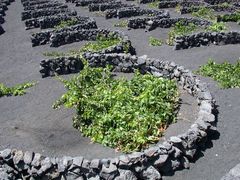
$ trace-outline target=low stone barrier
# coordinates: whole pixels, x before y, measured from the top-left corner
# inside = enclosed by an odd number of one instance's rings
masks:
[[[5,21],[2,15],[0,13],[0,24],[3,24]]]
[[[41,66],[40,72],[42,76],[42,78],[50,76],[55,76],[55,74],[59,75],[66,74],[74,73],[78,72],[83,69],[83,64],[79,57],[57,57],[59,58],[55,58],[46,60],[42,60],[40,63],[40,68]]]
[[[213,5],[215,4],[228,3],[235,3],[240,1],[238,0],[203,0],[206,2]]]
[[[40,4],[35,5],[31,6],[28,6],[24,7],[24,11],[34,10],[47,8],[58,7],[64,6],[64,4],[63,3],[55,2],[48,2],[50,3]]]
[[[104,11],[110,9],[114,9],[126,7],[133,7],[133,5],[123,4],[121,2],[117,2],[115,3],[103,3],[93,4],[89,4],[88,7],[90,12],[99,11]]]
[[[217,12],[224,12],[222,11],[229,12],[235,12],[238,8],[234,6],[229,6],[213,5],[207,5],[209,6],[204,6],[211,9],[212,9]],[[194,6],[190,7],[182,7],[180,8],[180,12],[181,14],[185,14],[195,12],[197,11],[202,7],[198,6]]]
[[[30,19],[25,21],[25,25],[26,29],[38,28],[42,29],[53,28],[60,23],[62,22],[60,21],[67,21],[72,20],[76,21],[76,23],[84,29],[88,29],[97,28],[96,22],[93,18],[77,16],[71,16],[63,14],[59,15],[51,16],[48,16],[40,18],[36,18]]]
[[[203,19],[195,18],[179,17],[181,18],[170,18],[165,15],[163,16],[159,16],[151,18],[140,18],[132,19],[128,20],[128,27],[131,28],[135,29],[140,28],[147,28],[149,31],[154,29],[158,27],[163,28],[169,28],[176,24],[176,23],[181,21],[182,22],[187,25],[187,24],[192,23],[196,25],[197,26],[203,26],[203,27],[207,26],[211,24],[211,22]]]
[[[110,9],[105,11],[105,15],[106,19],[115,18],[121,18],[137,16],[146,15],[157,16],[161,16],[163,14],[168,12],[169,11],[161,10],[145,9],[138,7],[127,7],[123,8],[115,9]]]
[[[49,3],[51,1],[47,0],[42,0],[40,1],[30,1],[22,2],[22,4],[24,7],[37,5]]]
[[[102,3],[108,3],[115,2],[115,0],[76,0],[73,2],[77,5],[75,6],[87,6],[91,4]]]
[[[207,4],[206,3],[199,1],[181,1],[177,0],[175,1],[160,1],[158,5],[159,10],[160,9],[165,8],[174,8],[179,5],[185,7],[199,6],[203,6]]]
[[[41,17],[54,15],[63,14],[63,13],[70,16],[76,16],[77,14],[77,12],[76,11],[72,11],[68,9],[66,5],[62,6],[61,8],[57,9],[53,8],[49,8],[37,10],[29,11],[22,12],[22,20],[25,20],[33,18],[37,18]]]
[[[5,32],[1,25],[0,26],[0,35],[4,33]]]
[[[122,54],[95,54],[87,53],[84,57],[92,67],[101,66],[109,64],[114,66],[114,71],[127,72],[133,72],[134,69],[139,69],[142,74],[148,72],[158,77],[165,77],[176,80],[178,84],[195,97],[199,105],[199,111],[197,120],[192,124],[191,128],[184,133],[170,138],[162,143],[158,143],[143,151],[119,156],[114,158],[96,159],[88,160],[81,156],[75,157],[66,156],[62,157],[45,157],[40,154],[29,151],[24,152],[16,149],[5,149],[0,152],[0,169],[1,177],[8,179],[30,178],[39,179],[78,179],[93,179],[114,180],[126,179],[130,180],[145,179],[161,179],[162,175],[185,168],[189,168],[189,162],[195,160],[196,154],[204,147],[207,140],[212,133],[216,132],[214,110],[215,106],[215,102],[206,86],[202,83],[187,69],[172,62],[162,61],[158,59],[150,59],[145,56],[139,57]]]
[[[240,32],[236,32],[230,31],[232,32],[223,32],[219,33],[215,32],[201,32],[189,35],[176,37],[175,42],[174,49],[176,50],[192,48],[194,47],[207,46],[211,44],[220,45],[235,44],[239,44],[240,42]]]

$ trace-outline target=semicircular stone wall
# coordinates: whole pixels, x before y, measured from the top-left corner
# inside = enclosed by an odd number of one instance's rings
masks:
[[[88,60],[89,64],[93,67],[99,66],[103,67],[108,64],[114,65],[114,71],[123,72],[132,72],[138,68],[142,74],[148,72],[158,77],[165,77],[176,80],[180,86],[184,88],[189,93],[196,98],[199,105],[199,110],[198,117],[189,130],[183,134],[171,137],[163,143],[158,143],[141,152],[136,152],[113,158],[99,159],[86,159],[82,156],[76,157],[72,157],[66,156],[58,158],[54,157],[45,157],[38,153],[28,151],[24,152],[16,149],[5,149],[0,152],[0,177],[4,179],[20,179],[24,178],[29,179],[92,179],[105,179],[110,180],[114,179],[118,180],[123,179],[131,180],[144,179],[161,179],[162,174],[184,168],[189,168],[189,162],[193,160],[196,154],[205,145],[206,141],[211,134],[216,131],[216,126],[215,116],[213,112],[215,106],[215,102],[205,84],[201,82],[188,70],[183,67],[178,65],[173,62],[162,61],[158,59],[151,59],[146,56],[137,57],[125,54],[84,53],[83,58]],[[78,57],[80,61],[82,58]]]

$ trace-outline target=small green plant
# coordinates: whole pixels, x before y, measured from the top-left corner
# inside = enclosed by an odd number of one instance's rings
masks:
[[[151,8],[158,8],[160,0],[156,0],[150,3],[148,3],[148,7]]]
[[[213,10],[207,7],[201,7],[197,10],[199,11],[193,12],[192,11],[192,15],[196,17],[209,20],[214,21],[216,20],[216,17]]]
[[[109,37],[105,37],[101,35],[100,35],[96,38],[98,39],[94,42],[90,42],[85,44],[80,50],[80,52],[86,52],[88,51],[93,52],[97,52],[112,46],[116,45],[121,42],[121,39],[117,37],[112,36],[110,35]]]
[[[80,55],[85,52],[98,52],[105,49],[118,44],[118,43],[122,42],[122,39],[117,37],[115,37],[111,35],[108,36],[110,37],[104,37],[103,35],[99,35],[96,40],[96,41],[87,43],[82,47],[78,50],[70,50],[70,51],[66,53],[54,51],[48,52],[43,53],[44,56],[50,57],[54,57],[71,56]],[[129,52],[129,43],[125,42],[126,43],[123,43],[124,52]]]
[[[25,83],[18,85],[17,85],[13,87],[8,87],[1,83],[0,84],[0,97],[5,96],[20,96],[25,94],[26,93],[25,89],[27,89],[35,85],[37,83]]]
[[[232,5],[226,2],[220,4],[217,6],[225,8],[232,7]]]
[[[206,31],[217,32],[223,32],[227,30],[228,29],[225,23],[223,22],[214,22],[209,26],[207,27]]]
[[[59,24],[54,27],[56,30],[67,27],[72,26],[78,24],[78,23],[77,19],[73,18],[73,19],[61,21]]]
[[[219,15],[218,17],[218,21],[229,22],[240,22],[240,12],[234,12],[236,13],[229,14]]]
[[[173,45],[174,41],[174,40],[177,36],[181,36],[189,34],[197,30],[197,26],[192,23],[186,23],[188,24],[184,23],[186,22],[181,21],[177,22],[173,28],[169,31],[168,35],[167,44],[169,45]]]
[[[218,64],[211,59],[209,59],[208,63],[205,65],[201,66],[197,72],[197,73],[201,75],[210,77],[217,81],[222,88],[240,88],[240,60],[237,61],[236,64],[231,64],[228,62],[227,61],[221,64]]]
[[[175,11],[178,13],[182,12],[181,11],[182,6],[179,4],[177,4],[176,8],[175,6]]]
[[[160,39],[155,38],[151,36],[149,38],[149,45],[154,46],[161,46],[163,43],[164,42]]]
[[[162,135],[167,126],[176,120],[176,112],[178,97],[177,85],[175,81],[163,78],[157,78],[150,74],[141,75],[138,71],[131,80],[121,79],[114,79],[111,74],[110,67],[104,68],[91,68],[85,63],[84,68],[80,73],[80,74],[70,80],[62,80],[68,90],[52,107],[57,108],[62,105],[69,108],[73,107],[76,108],[77,115],[73,119],[73,126],[81,131],[82,134],[91,138],[95,142],[126,152],[139,151],[149,146],[149,144],[156,143]]]
[[[128,27],[128,21],[126,20],[122,20],[114,24],[114,27],[119,27],[123,28]]]

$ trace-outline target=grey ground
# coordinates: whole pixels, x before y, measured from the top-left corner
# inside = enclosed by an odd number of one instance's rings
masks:
[[[6,23],[2,25],[6,33],[0,36],[0,82],[4,83],[10,86],[16,84],[28,81],[38,81],[37,85],[30,89],[26,95],[18,97],[4,97],[0,98],[0,150],[8,147],[39,152],[45,155],[54,155],[58,156],[65,155],[81,155],[87,158],[94,158],[113,157],[119,154],[112,149],[104,147],[98,144],[92,144],[89,139],[81,136],[78,131],[73,128],[71,118],[74,114],[73,110],[62,108],[59,110],[52,110],[51,105],[65,90],[61,83],[54,78],[49,78],[41,79],[39,72],[39,61],[44,58],[43,52],[56,50],[61,51],[66,51],[70,49],[77,49],[84,43],[75,43],[55,49],[48,46],[31,47],[30,36],[31,31],[25,31],[23,22],[19,19],[23,8],[18,0],[9,7],[6,18]],[[212,141],[212,144],[194,164],[191,164],[190,170],[177,171],[174,176],[163,177],[164,179],[171,180],[218,180],[233,167],[240,162],[240,142],[239,138],[240,116],[240,93],[239,89],[220,89],[215,82],[207,78],[200,78],[207,83],[217,102],[219,114],[218,117],[218,123],[219,137]],[[218,62],[222,62],[227,59],[233,64],[240,56],[240,45],[213,46],[196,48],[187,50],[175,51],[170,47],[164,45],[161,47],[152,47],[148,45],[148,38],[150,35],[162,38],[166,38],[168,29],[157,29],[151,32],[144,32],[144,30],[131,30],[129,31],[122,29],[127,33],[136,48],[138,56],[146,54],[150,57],[159,58],[164,60],[173,61],[191,70],[195,70],[201,65],[207,62],[208,58],[213,58]],[[182,96],[184,104],[181,108],[179,119],[179,123],[172,125],[166,133],[166,137],[171,135],[180,133],[186,129],[195,117],[196,107],[195,101],[190,97],[183,93]],[[76,8],[79,15],[94,16],[100,28],[113,28],[113,23],[118,20],[106,20],[102,17],[98,17],[84,9]],[[231,29],[240,30],[240,27],[232,24]]]

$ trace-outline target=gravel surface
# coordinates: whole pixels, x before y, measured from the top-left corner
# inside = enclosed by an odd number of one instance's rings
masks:
[[[49,78],[41,79],[39,72],[39,61],[44,58],[42,52],[57,50],[48,46],[31,47],[30,36],[31,31],[26,31],[20,15],[23,9],[18,0],[11,5],[6,13],[6,22],[2,25],[6,32],[0,36],[0,82],[4,83],[9,86],[24,82],[35,81],[39,84],[29,89],[26,95],[18,97],[0,97],[0,149],[9,147],[39,152],[45,155],[53,155],[57,156],[68,155],[74,156],[81,155],[87,158],[94,158],[113,157],[120,154],[111,149],[98,144],[92,144],[89,139],[81,136],[78,131],[73,128],[71,119],[74,113],[72,110],[63,108],[59,110],[52,110],[51,105],[65,90],[62,84],[55,78]],[[218,107],[218,123],[219,137],[213,137],[213,140],[195,163],[191,165],[190,170],[179,171],[173,175],[162,178],[169,180],[218,180],[240,161],[240,145],[239,141],[240,113],[240,93],[239,89],[220,89],[215,82],[207,78],[200,78],[207,83],[216,100]],[[240,45],[231,45],[202,47],[185,50],[175,51],[171,47],[164,45],[160,47],[152,47],[148,45],[148,37],[150,36],[166,39],[168,30],[159,28],[150,32],[146,32],[143,30],[131,30],[129,31],[119,28],[127,33],[137,51],[138,56],[146,54],[150,57],[176,62],[178,64],[183,65],[191,70],[195,70],[201,65],[207,62],[209,57],[218,62],[222,62],[226,59],[233,64],[240,56]],[[186,94],[182,93],[183,102],[187,102],[181,107],[179,119],[187,119],[172,125],[166,133],[166,137],[176,133],[180,133],[189,127],[190,123],[189,119],[194,119],[196,110],[196,105],[194,100]],[[98,17],[93,13],[89,13],[86,9],[73,7],[78,11],[78,15],[92,16],[96,19],[97,25],[101,28],[106,28],[119,29],[113,27],[113,23],[119,21],[115,19],[107,20],[102,17]],[[74,43],[57,48],[58,51],[66,51],[81,47],[84,43]],[[240,30],[240,26],[232,25],[231,28],[235,30]]]

